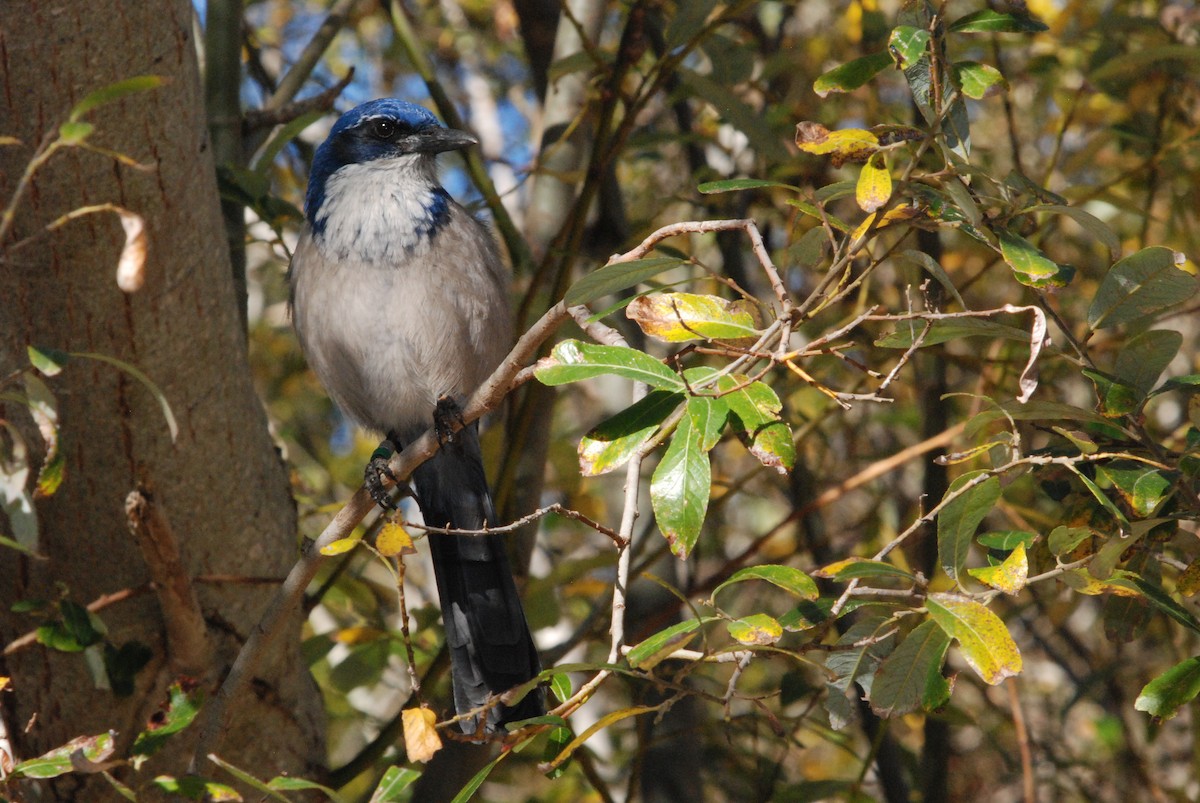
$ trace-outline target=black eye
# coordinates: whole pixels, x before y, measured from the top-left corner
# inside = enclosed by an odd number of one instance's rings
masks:
[[[370,122],[370,134],[374,137],[383,140],[389,140],[397,133],[397,127],[395,123],[389,120],[383,119],[377,119]]]

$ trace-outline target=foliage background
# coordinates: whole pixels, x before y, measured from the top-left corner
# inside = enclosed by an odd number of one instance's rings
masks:
[[[1195,795],[1195,653],[1196,463],[1196,302],[1185,295],[1116,327],[1095,326],[1091,309],[1114,262],[1155,245],[1184,254],[1183,272],[1196,273],[1198,10],[1192,2],[1025,3],[1045,30],[934,31],[937,62],[991,64],[1006,80],[962,104],[970,129],[969,164],[932,137],[888,149],[892,210],[917,202],[922,214],[867,229],[862,249],[848,245],[868,214],[854,192],[864,165],[793,148],[796,124],[811,120],[832,130],[904,125],[939,130],[915,110],[906,74],[889,66],[862,88],[819,95],[813,81],[840,64],[898,47],[892,31],[931,10],[945,23],[982,11],[988,4],[627,2],[334,3],[334,36],[323,37],[326,4],[277,1],[197,9],[205,34],[209,118],[245,297],[252,373],[291,471],[304,534],[315,536],[357,484],[374,441],[352,431],[306,369],[287,321],[284,274],[310,155],[339,110],[387,94],[457,111],[481,140],[482,163],[445,165],[448,188],[492,218],[514,262],[514,307],[523,330],[580,278],[662,226],[689,220],[752,219],[794,303],[808,305],[783,353],[828,336],[834,349],[761,363],[795,441],[795,468],[781,477],[728,434],[711,452],[711,503],[686,561],[672,556],[644,487],[631,552],[625,643],[637,645],[675,624],[713,616],[684,647],[739,660],[649,662],[609,678],[568,723],[572,735],[603,725],[552,782],[539,767],[569,742],[561,730],[539,736],[492,769],[480,799],[1015,799],[1166,800]],[[398,712],[413,699],[393,580],[383,561],[361,549],[330,560],[311,589],[304,653],[326,701],[330,785],[348,799],[369,796],[387,766],[405,764]],[[526,382],[493,419],[484,445],[506,521],[555,502],[615,529],[622,515],[624,474],[581,478],[577,444],[595,425],[629,405],[628,382],[611,376],[556,388]],[[617,561],[612,541],[582,523],[552,514],[523,538],[530,565],[525,599],[547,664],[575,664],[574,689],[610,660],[609,620]],[[880,664],[926,617],[929,593],[966,592],[1002,618],[1020,658],[999,635],[982,640],[1007,669],[985,684],[961,642],[906,688],[915,695],[901,715],[883,719],[865,700]],[[777,299],[743,231],[671,238],[656,253],[682,260],[633,288]],[[769,582],[745,582],[712,592],[742,566],[785,566],[811,575],[850,556],[871,557],[904,534],[886,560],[907,577],[866,576],[847,599],[872,603],[827,626],[799,630],[797,596]],[[1020,540],[1033,583],[1004,596],[965,576],[948,577],[945,524],[922,521],[958,476],[996,471],[995,496],[965,493],[970,568],[1009,559]],[[1011,403],[1029,350],[1029,315],[957,319],[964,328],[912,351],[903,346],[925,327],[863,315],[999,309],[1008,303],[1044,309],[1053,346],[1041,354],[1033,413]],[[434,709],[446,711],[436,593],[420,558],[404,561],[415,670]],[[455,791],[496,753],[452,744],[424,770],[413,799],[434,799],[435,780]],[[648,337],[622,313],[627,287],[590,304],[632,346],[663,358],[681,349]],[[1038,288],[1023,258],[996,247],[1000,235],[1017,237],[1057,266]],[[268,107],[284,125],[221,131],[232,110]],[[1183,672],[1148,714],[1134,706],[1146,685],[1174,665]],[[837,600],[851,579],[842,567],[817,580],[822,600]],[[1156,490],[1137,498],[1132,471],[1150,464]],[[688,366],[728,364],[721,350],[683,355]],[[733,619],[784,632],[739,639]],[[1086,530],[1068,549],[1050,537],[1060,526]],[[934,676],[954,679],[948,703],[925,684]],[[1179,333],[1175,348],[1142,337],[1152,329]],[[311,73],[301,67],[314,41],[323,45]],[[1140,579],[1160,591],[1122,595]],[[1065,205],[1088,215],[1029,209]],[[648,485],[661,449],[641,472]],[[321,95],[353,69],[342,91]],[[1009,426],[994,404],[1023,419]],[[742,189],[716,181],[757,178]]]

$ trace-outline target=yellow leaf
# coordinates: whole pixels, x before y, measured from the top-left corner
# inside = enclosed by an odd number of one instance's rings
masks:
[[[6,676],[0,676],[0,691],[5,690],[9,686],[11,682],[11,678]]]
[[[626,316],[637,324],[646,334],[668,342],[680,342],[703,339],[732,340],[757,337],[761,323],[755,307],[747,301],[730,301],[716,296],[686,293],[660,293],[636,298],[626,307]]]
[[[764,614],[754,614],[749,616],[729,622],[728,627],[729,634],[741,644],[749,646],[762,646],[774,644],[782,636],[782,625],[771,616]]]
[[[821,124],[812,122],[803,122],[797,125],[796,134],[796,146],[804,152],[819,155],[831,155],[834,166],[840,166],[847,161],[865,161],[880,148],[879,138],[873,133],[864,129],[844,129],[831,132]]]
[[[969,574],[989,586],[1015,596],[1026,584],[1028,573],[1028,561],[1024,544],[1020,543],[1000,565],[967,570]]]
[[[411,536],[405,528],[398,522],[388,521],[381,528],[376,538],[375,545],[378,552],[386,557],[401,555],[415,554],[416,550]]]
[[[342,554],[354,548],[359,542],[358,538],[355,537],[351,538],[345,538],[334,541],[326,545],[319,550],[321,555],[330,556],[334,556]]]
[[[933,593],[926,598],[926,606],[931,616],[947,634],[958,642],[961,654],[971,668],[989,685],[997,685],[1006,678],[1020,674],[1023,664],[1020,652],[1001,619],[984,605],[968,598],[946,593]]]
[[[1128,597],[1136,597],[1140,596],[1139,592],[1125,586],[1098,579],[1084,568],[1076,568],[1063,573],[1060,578],[1067,586],[1079,593],[1091,596],[1109,593],[1119,596]]]
[[[371,643],[387,636],[384,631],[368,626],[354,626],[337,630],[333,636],[333,640],[342,644],[351,645]]]
[[[863,167],[856,186],[856,200],[860,208],[869,213],[873,213],[887,202],[892,193],[892,180],[885,157],[878,152],[870,158]]]
[[[433,711],[426,707],[404,709],[402,713],[403,736],[407,755],[410,760],[424,763],[430,760],[438,750],[442,749],[442,742],[435,728],[436,717]]]

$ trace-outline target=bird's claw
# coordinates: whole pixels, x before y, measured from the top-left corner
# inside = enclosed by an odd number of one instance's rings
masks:
[[[458,401],[449,395],[442,395],[437,400],[433,416],[434,420],[434,431],[440,445],[454,441],[457,431],[466,426],[462,408]]]
[[[391,499],[388,489],[388,483],[395,485],[399,484],[397,479],[389,467],[389,462],[395,450],[390,441],[385,440],[376,448],[366,466],[364,473],[364,484],[373,500],[381,507],[386,510],[395,510],[397,506]]]

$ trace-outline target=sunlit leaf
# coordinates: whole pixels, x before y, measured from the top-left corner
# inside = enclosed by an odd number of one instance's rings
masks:
[[[1192,657],[1177,664],[1152,680],[1143,688],[1134,705],[1135,709],[1146,712],[1158,719],[1165,720],[1173,718],[1183,706],[1192,701],[1200,692],[1200,657]]]
[[[877,74],[893,65],[892,56],[886,51],[881,51],[845,63],[819,76],[813,85],[814,92],[821,97],[825,97],[832,92],[849,92],[862,86]]]
[[[626,307],[626,316],[637,324],[646,334],[666,342],[683,342],[702,339],[732,340],[757,337],[761,323],[757,308],[745,300],[730,301],[717,296],[686,293],[657,293],[636,298]]]
[[[847,161],[865,161],[879,149],[879,140],[875,134],[865,129],[844,129],[831,131],[821,124],[813,122],[802,122],[797,125],[795,141],[798,148],[806,153],[832,156],[835,167]]]
[[[661,362],[644,353],[628,347],[593,345],[574,340],[565,340],[555,345],[550,356],[539,360],[535,367],[535,376],[544,384],[555,386],[611,374],[642,382],[657,388],[682,392],[685,388],[679,376]]]
[[[964,95],[973,99],[981,99],[994,96],[1005,92],[1008,87],[1007,82],[999,70],[992,66],[971,61],[963,61],[952,64],[952,74],[955,82],[961,89]]]
[[[764,465],[783,473],[791,470],[795,463],[796,454],[790,426],[779,418],[782,405],[774,390],[768,385],[760,381],[751,381],[743,375],[723,375],[716,385],[731,412],[730,425],[743,434],[750,452]]]
[[[1013,233],[1002,230],[997,233],[1003,258],[1013,270],[1015,278],[1024,285],[1037,288],[1062,287],[1069,283],[1074,274],[1074,270],[1059,265],[1049,258],[1025,239]]]
[[[12,772],[14,776],[33,779],[43,779],[52,778],[76,771],[71,757],[77,753],[90,764],[102,764],[111,757],[115,749],[116,732],[110,731],[102,734],[75,738],[65,744],[38,757],[17,764]]]
[[[583,436],[579,444],[578,451],[581,474],[585,476],[595,476],[609,472],[624,465],[656,433],[663,422],[686,398],[684,394],[659,390],[653,390],[640,400],[595,427]]]
[[[242,796],[230,786],[196,776],[188,776],[177,778],[167,775],[160,775],[153,779],[152,785],[169,794],[183,797],[194,800],[203,800],[207,803],[227,803],[231,801],[243,801]]]
[[[168,689],[168,698],[165,705],[151,717],[145,730],[136,737],[131,752],[131,763],[136,768],[160,749],[168,739],[186,728],[195,720],[204,698],[203,690],[199,688],[186,688],[182,683],[175,683]]]
[[[670,545],[672,552],[681,558],[686,558],[698,538],[706,515],[711,489],[711,465],[707,454],[700,443],[700,434],[693,428],[690,416],[684,416],[672,436],[667,449],[653,474],[650,489],[651,501],[658,527]]]
[[[1179,256],[1169,248],[1156,246],[1141,250],[1117,262],[1104,277],[1088,310],[1088,324],[1092,330],[1143,320],[1191,298],[1197,290],[1197,278],[1177,267]]]
[[[60,373],[65,365],[71,359],[69,353],[52,349],[28,346],[27,353],[31,364],[45,376],[52,377]]]
[[[914,582],[915,578],[912,574],[887,562],[874,560],[858,557],[851,557],[827,565],[815,571],[815,575],[842,582],[854,579],[881,578],[897,578],[910,582]]]
[[[1019,544],[1000,565],[969,569],[968,573],[983,583],[1011,595],[1016,595],[1025,587],[1028,575],[1028,561],[1024,544]]]
[[[430,709],[422,707],[409,707],[401,712],[405,750],[409,760],[422,763],[428,762],[442,747],[442,741],[435,728],[437,718],[435,713]]]
[[[386,521],[380,529],[376,537],[375,546],[378,552],[386,557],[415,554],[416,550],[412,537],[400,523],[395,521]]]
[[[325,556],[334,556],[346,553],[358,545],[360,539],[356,537],[338,539],[320,548],[319,553]]]
[[[765,646],[773,644],[782,636],[783,628],[777,620],[766,614],[758,613],[727,622],[728,631],[731,637],[741,644],[749,646]]]
[[[888,202],[892,192],[892,178],[884,155],[877,153],[864,164],[861,170],[857,186],[856,199],[860,208],[867,212],[874,212]]]
[[[803,599],[816,600],[819,594],[816,584],[806,573],[794,567],[764,564],[740,569],[715,588],[712,595],[714,599],[720,591],[729,586],[749,580],[762,580]]]
[[[931,35],[928,30],[906,25],[901,25],[893,29],[889,36],[888,47],[900,68],[905,68],[925,57]]]
[[[997,685],[1006,678],[1018,675],[1022,669],[1022,658],[1016,645],[1003,622],[987,607],[971,599],[944,593],[933,593],[926,598],[926,605],[932,618],[952,638],[958,642],[960,651],[970,667],[989,685]]]
[[[698,629],[707,622],[712,621],[711,618],[690,619],[677,623],[647,638],[629,650],[626,658],[630,666],[636,669],[647,670],[651,669],[675,651],[684,647],[694,638]]]
[[[1049,30],[1045,24],[1028,15],[1006,14],[986,9],[965,15],[949,24],[947,30],[953,33],[1034,33]]]

